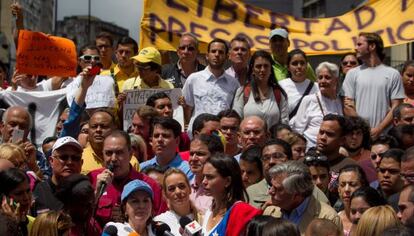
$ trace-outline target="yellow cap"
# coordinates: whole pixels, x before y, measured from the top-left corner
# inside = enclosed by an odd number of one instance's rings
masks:
[[[139,53],[139,54],[131,58],[141,63],[144,63],[153,62],[159,65],[162,65],[161,61],[161,57],[160,53],[156,48],[152,47],[145,47],[147,48],[143,48]]]

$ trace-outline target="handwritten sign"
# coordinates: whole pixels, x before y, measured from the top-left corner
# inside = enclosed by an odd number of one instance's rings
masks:
[[[126,100],[123,109],[123,126],[126,131],[131,125],[132,119],[135,112],[140,106],[144,105],[149,97],[154,94],[160,92],[165,92],[170,98],[172,102],[174,112],[173,113],[173,118],[180,122],[183,128],[183,111],[182,107],[178,105],[178,99],[182,94],[181,89],[177,88],[172,89],[149,89],[129,90],[125,90],[126,96]]]
[[[49,35],[39,32],[33,32],[25,30],[21,30],[19,33],[17,54],[16,57],[16,68],[21,73],[36,75],[59,76],[76,76],[77,58],[76,48],[74,42],[68,39]]]

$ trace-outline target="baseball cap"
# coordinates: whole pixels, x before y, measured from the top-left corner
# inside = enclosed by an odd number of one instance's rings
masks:
[[[129,195],[136,191],[142,191],[146,192],[150,195],[152,200],[153,200],[153,192],[151,188],[146,182],[139,180],[135,180],[131,181],[124,186],[121,196],[121,202],[122,202],[127,199]]]
[[[139,54],[131,58],[139,62],[144,63],[153,62],[159,65],[162,65],[160,52],[155,48],[153,47],[145,47],[147,48],[143,48],[139,53]]]
[[[286,29],[282,28],[277,28],[275,29],[274,29],[270,32],[269,36],[269,40],[275,36],[279,36],[286,39],[288,38],[288,33]]]
[[[79,142],[75,139],[74,138],[69,136],[64,136],[66,137],[62,137],[58,139],[57,139],[52,148],[52,152],[53,152],[58,149],[64,146],[69,145],[74,147],[80,151],[84,150],[83,149]]]

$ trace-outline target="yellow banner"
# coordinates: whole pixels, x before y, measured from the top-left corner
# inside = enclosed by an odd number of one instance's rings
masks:
[[[221,38],[228,41],[239,34],[248,38],[251,43],[253,49],[268,49],[268,35],[271,29],[280,26],[288,28],[292,48],[300,48],[310,55],[331,54],[340,54],[354,50],[357,36],[360,32],[378,32],[382,37],[386,47],[414,41],[414,0],[384,0],[372,1],[361,7],[351,11],[341,16],[329,18],[297,18],[284,14],[273,12],[234,0],[144,0],[144,13],[141,23],[140,47],[154,46],[161,50],[175,50],[178,44],[179,34],[190,31],[200,39],[201,51],[205,51],[207,43],[216,38]]]

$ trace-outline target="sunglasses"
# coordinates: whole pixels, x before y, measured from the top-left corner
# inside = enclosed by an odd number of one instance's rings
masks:
[[[327,156],[306,156],[304,160],[306,162],[312,162],[319,161],[324,162],[328,161],[328,160]]]
[[[385,153],[377,153],[371,152],[371,155],[370,156],[372,160],[376,160],[377,158],[378,157],[382,159],[383,158],[383,154]]]
[[[80,155],[55,155],[57,156],[52,156],[58,159],[63,162],[67,162],[69,159],[73,162],[79,162],[82,158],[82,156]]]
[[[187,49],[189,51],[194,51],[197,49],[193,46],[188,45],[184,46],[179,46],[178,48],[179,50],[183,50]]]
[[[96,55],[83,55],[79,58],[85,61],[89,61],[93,60],[96,61],[100,61],[100,56]]]
[[[357,61],[343,61],[342,64],[344,66],[349,65],[353,66],[357,65]]]

